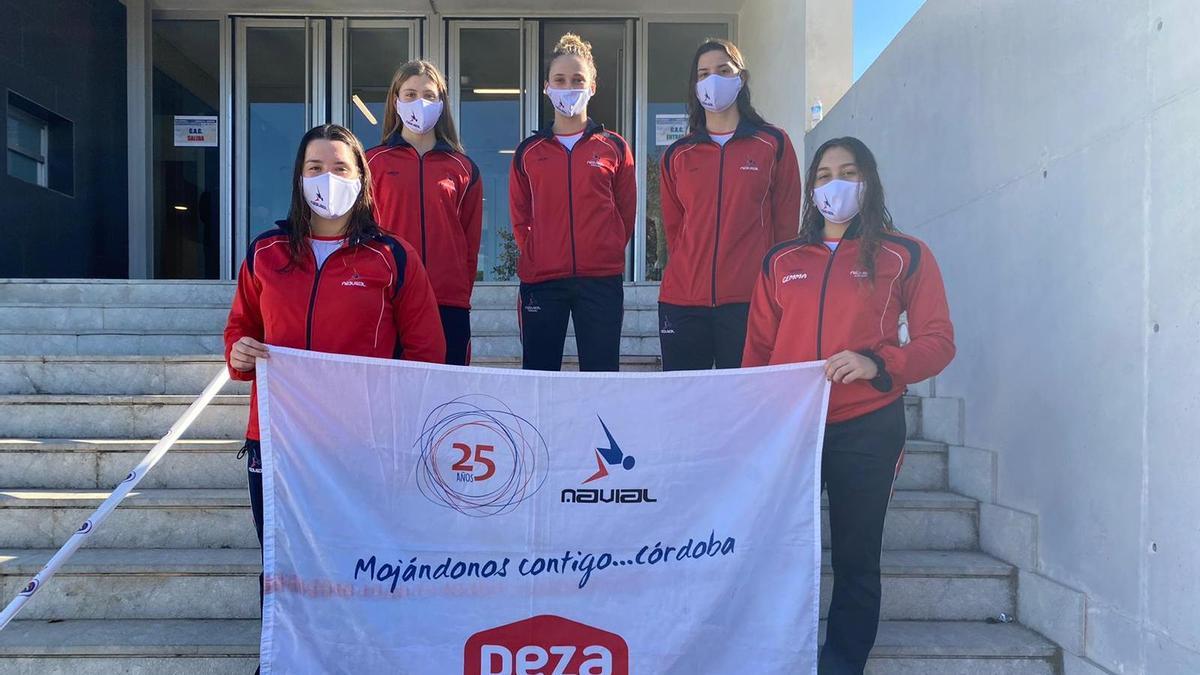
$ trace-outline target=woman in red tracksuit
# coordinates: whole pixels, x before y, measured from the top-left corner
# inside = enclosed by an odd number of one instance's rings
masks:
[[[446,364],[469,365],[471,329],[470,322],[471,294],[476,277],[481,235],[483,194],[478,167],[463,151],[450,111],[444,107],[447,100],[447,83],[437,67],[426,61],[410,61],[399,68],[390,85],[384,117],[382,145],[367,151],[377,223],[385,230],[414,245],[426,267],[437,298],[447,345]]]
[[[545,92],[554,105],[554,125],[527,138],[515,151],[510,178],[510,206],[514,237],[519,249],[520,317],[524,369],[560,371],[568,320],[573,317],[581,371],[618,371],[623,307],[623,278],[626,246],[634,231],[637,195],[634,161],[627,141],[587,117],[587,103],[596,86],[596,71],[590,44],[569,33],[561,38],[549,63]]]
[[[350,131],[337,125],[322,125],[309,130],[300,143],[293,173],[291,205],[287,219],[252,241],[240,270],[235,295],[224,332],[225,356],[233,380],[254,381],[256,359],[269,357],[267,344],[341,354],[389,358],[402,349],[405,359],[437,363],[445,360],[445,347],[436,298],[418,254],[410,245],[381,232],[372,215],[371,182],[362,145]],[[248,455],[249,492],[260,545],[263,538],[262,483],[256,389],[253,385],[244,454]]]
[[[741,362],[749,303],[761,258],[774,244],[794,237],[798,229],[801,198],[799,167],[791,141],[785,131],[767,124],[752,106],[748,87],[749,75],[737,46],[727,40],[711,39],[697,48],[690,77],[689,134],[672,144],[662,156],[660,176],[662,215],[669,257],[660,290],[659,329],[664,371],[738,367]]]
[[[758,366],[826,359],[826,374],[832,383],[822,465],[822,481],[828,495],[834,585],[826,641],[821,652],[819,671],[822,675],[861,674],[876,637],[880,606],[880,557],[884,520],[903,453],[906,428],[902,396],[907,385],[935,376],[948,365],[955,353],[953,331],[941,276],[933,255],[922,241],[896,232],[887,209],[874,156],[860,140],[848,137],[828,141],[817,150],[806,177],[809,188],[799,238],[774,247],[762,262],[751,306],[743,366]],[[907,311],[908,342],[901,345],[899,319]]]

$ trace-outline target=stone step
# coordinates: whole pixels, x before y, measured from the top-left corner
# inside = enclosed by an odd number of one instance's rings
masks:
[[[155,440],[94,439],[90,440],[49,439],[24,440],[0,440],[0,487],[25,489],[108,489],[120,482],[154,444]],[[245,462],[234,458],[242,444],[241,440],[210,440],[181,440],[140,484],[139,488],[243,488],[246,483]],[[897,482],[897,488],[904,490],[947,490],[947,448],[941,444],[910,440],[906,445],[906,459]]]
[[[30,675],[34,673],[71,673],[75,675],[107,675],[118,671],[124,675],[202,675],[251,672],[257,661],[260,627],[256,620],[142,620],[74,620],[58,622],[19,620],[0,633],[0,675]],[[1045,639],[1020,625],[991,625],[980,622],[882,621],[866,673],[876,675],[1055,675],[1059,649]]]
[[[100,548],[251,548],[258,545],[252,525],[248,494],[245,488],[213,489],[141,489],[135,490],[92,536],[89,546]],[[976,550],[978,546],[978,509],[975,500],[944,492],[926,491],[897,491],[888,513],[884,535],[885,550]],[[92,490],[15,489],[0,491],[0,548],[52,548],[61,546],[109,493],[107,489]],[[822,529],[824,541],[828,541],[828,523],[823,511]]]
[[[29,304],[0,304],[0,325],[9,331],[58,334],[67,332],[98,331],[116,332],[145,331],[166,333],[181,332],[202,332],[217,333],[223,330],[229,313],[229,305],[123,305],[53,305]],[[488,305],[475,307],[471,313],[472,328],[475,333],[516,333],[520,330],[515,300],[500,306]],[[658,331],[657,305],[626,305],[624,313],[623,331],[633,333]]]
[[[195,399],[192,395],[5,395],[0,397],[0,439],[28,439],[51,438],[96,439],[120,438],[129,439],[160,438]],[[248,411],[249,395],[221,394],[202,412],[184,437],[191,438],[232,439],[244,437]],[[920,437],[921,424],[920,399],[906,396],[906,414],[910,439]]]
[[[229,281],[119,280],[75,279],[0,279],[0,304],[28,303],[58,305],[94,305],[125,304],[129,305],[196,304],[224,305],[227,309],[232,300],[235,284]],[[472,295],[472,305],[515,308],[518,287],[516,283],[477,282]],[[659,287],[657,283],[625,283],[624,296],[627,305],[657,306]]]
[[[66,328],[54,331],[31,332],[26,330],[0,329],[0,355],[28,356],[97,355],[150,355],[154,356],[223,354],[224,346],[221,334],[215,329],[208,331],[167,331],[147,329],[114,330],[106,329],[78,329]],[[510,331],[474,333],[472,340],[472,354],[479,357],[515,357],[521,354],[520,340],[515,329]],[[634,356],[659,356],[660,346],[657,330],[625,332],[621,337],[620,354]],[[570,356],[578,355],[574,335],[568,335],[564,352]]]
[[[23,619],[180,619],[259,618],[258,575],[262,567],[259,549],[83,549],[21,610]],[[884,620],[980,620],[1004,612],[1015,612],[1015,577],[1012,567],[978,552],[886,551],[882,558],[883,596],[881,615]],[[13,597],[53,554],[54,550],[0,550],[0,597]],[[826,615],[832,584],[832,573],[826,552],[822,578],[822,617]]]
[[[197,395],[224,364],[222,356],[215,355],[201,356],[0,356],[0,395],[62,394],[73,395]],[[636,372],[661,370],[661,360],[656,356],[624,356],[621,363],[622,370]],[[520,368],[521,358],[514,356],[473,357],[473,367]],[[249,393],[249,382],[232,382],[224,388],[224,393]],[[564,370],[579,370],[578,358],[573,356],[564,359]]]

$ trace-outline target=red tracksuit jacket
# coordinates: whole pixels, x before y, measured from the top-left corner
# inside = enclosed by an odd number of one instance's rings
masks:
[[[743,119],[732,137],[721,147],[703,130],[691,133],[672,144],[662,156],[660,178],[663,223],[669,256],[660,290],[660,302],[685,306],[712,306],[749,301],[763,256],[776,243],[794,238],[798,231],[802,195],[799,165],[789,136],[779,128],[770,125],[758,126]]]
[[[233,344],[245,335],[271,345],[350,355],[390,358],[402,351],[404,359],[444,364],[445,342],[435,296],[421,261],[411,245],[384,234],[356,246],[344,246],[330,255],[319,271],[312,252],[289,270],[288,234],[278,227],[255,238],[240,269],[236,292],[224,332],[226,364]],[[259,439],[255,385],[252,390],[247,438]],[[228,367],[232,380],[254,380],[255,371],[243,372]]]
[[[483,191],[478,168],[470,158],[440,141],[423,157],[397,132],[384,144],[367,151],[367,162],[370,170],[377,221],[383,229],[410,243],[419,251],[440,305],[469,309],[476,276],[481,236]]]
[[[795,240],[775,246],[763,261],[751,305],[743,361],[744,367],[822,360],[845,350],[874,353],[881,359],[891,380],[862,381],[832,385],[828,423],[842,422],[881,409],[903,395],[906,386],[939,374],[955,355],[954,334],[939,268],[929,248],[917,239],[896,233],[884,233],[877,253],[875,277],[872,283],[859,261],[859,242],[853,226],[833,252],[823,244],[808,244]],[[900,346],[898,323],[900,313],[906,311],[910,342]]]
[[[555,139],[552,129],[542,130],[523,141],[515,152],[510,174],[510,206],[514,237],[520,251],[518,275],[522,282],[533,283],[574,276],[593,277],[623,275],[625,267],[625,248],[634,231],[637,202],[636,171],[630,147],[623,138],[589,119],[583,135],[570,151]]]

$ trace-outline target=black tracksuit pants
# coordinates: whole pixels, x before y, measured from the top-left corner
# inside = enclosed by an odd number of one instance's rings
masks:
[[[716,368],[740,368],[746,335],[749,303],[731,303],[714,307],[673,305],[659,302],[659,332],[664,371],[693,370],[706,370]]]
[[[263,524],[264,520],[263,509],[263,485],[260,441],[247,439],[245,444],[237,456],[239,459],[245,455],[247,462],[248,490],[250,498],[252,515],[261,550],[264,539]],[[259,576],[260,600],[260,607],[262,602],[264,593],[262,571]],[[256,667],[255,674],[260,672]]]
[[[907,431],[902,398],[881,409],[845,422],[827,425],[823,449],[822,483],[828,497],[834,585],[827,623],[827,632],[819,662],[819,675],[861,675],[877,635],[881,597],[880,564],[884,521],[899,468]]]
[[[439,312],[446,343],[446,364],[464,366],[469,365],[471,336],[470,309],[439,305]]]
[[[608,277],[573,277],[520,285],[520,306],[519,310],[524,370],[561,371],[568,320],[573,320],[581,371],[619,371],[620,345],[623,315],[623,281],[620,275]]]

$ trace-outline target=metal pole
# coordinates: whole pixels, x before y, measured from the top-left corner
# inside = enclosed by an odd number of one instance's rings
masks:
[[[229,380],[227,367],[222,367],[220,372],[214,377],[198,397],[143,459],[126,477],[57,552],[4,609],[0,616],[0,630],[4,629],[26,603],[61,567],[100,525],[117,506],[137,485],[141,480],[165,455]]]

